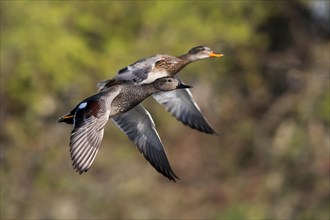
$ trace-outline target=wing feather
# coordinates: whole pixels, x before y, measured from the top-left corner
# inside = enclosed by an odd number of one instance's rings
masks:
[[[114,117],[112,119],[117,126],[123,131],[136,146],[150,164],[159,172],[171,180],[175,181],[175,178],[178,178],[173,171],[167,158],[163,145],[157,132],[155,128],[155,125],[150,115],[147,111],[142,105],[139,105],[127,112]]]
[[[196,102],[195,102],[189,89],[179,89],[181,90],[176,90],[165,92],[160,92],[153,95],[153,98],[158,102],[164,106],[166,110],[172,114],[176,119],[180,121],[184,124],[194,129],[210,134],[217,134],[214,130],[209,124],[209,123],[203,115],[201,111]]]
[[[74,128],[71,133],[70,142],[70,153],[73,167],[76,171],[80,173],[85,172],[89,169],[95,158],[100,146],[101,142],[103,138],[104,128],[109,116],[109,112],[100,110],[97,114],[86,114],[88,107],[81,109],[78,108],[75,114],[74,123]]]

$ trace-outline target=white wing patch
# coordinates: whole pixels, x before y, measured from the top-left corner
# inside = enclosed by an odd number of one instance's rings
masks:
[[[78,107],[80,109],[82,109],[86,107],[87,106],[87,102],[85,102],[81,103]]]

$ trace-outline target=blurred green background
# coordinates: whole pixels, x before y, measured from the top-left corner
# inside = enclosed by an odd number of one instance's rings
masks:
[[[330,44],[329,21],[329,1],[92,1],[1,1],[1,211],[1,219],[183,219],[329,219],[329,111],[329,50]],[[197,45],[204,45],[226,55],[220,59],[209,59],[193,63],[181,71],[180,76],[186,83],[194,86],[192,92],[202,111],[220,135],[212,136],[195,131],[178,122],[151,98],[143,102],[153,117],[174,170],[181,179],[176,183],[169,181],[154,170],[144,159],[124,134],[110,121],[106,127],[102,146],[89,172],[79,175],[72,169],[69,154],[70,125],[56,123],[57,118],[71,110],[78,102],[96,92],[96,82],[114,76],[118,70],[139,59],[159,53],[180,55]]]

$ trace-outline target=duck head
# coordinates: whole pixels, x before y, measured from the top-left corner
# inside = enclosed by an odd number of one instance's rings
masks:
[[[190,60],[193,61],[194,61],[207,58],[219,58],[223,56],[225,56],[224,55],[220,53],[216,53],[209,48],[205,46],[198,46],[193,48],[187,53],[187,54]]]
[[[167,76],[169,77],[163,77],[158,79],[153,82],[155,88],[156,88],[161,91],[171,91],[177,89],[181,89],[192,88],[192,86],[186,85],[181,82],[177,79],[171,76]]]

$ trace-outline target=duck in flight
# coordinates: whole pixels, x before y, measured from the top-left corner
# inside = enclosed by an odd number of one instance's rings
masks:
[[[213,52],[210,48],[203,46],[197,46],[188,51],[188,53],[177,57],[168,55],[160,54],[150,57],[142,59],[118,71],[117,75],[112,79],[99,82],[98,85],[99,91],[106,89],[113,80],[125,80],[134,82],[141,85],[145,83],[149,83],[160,77],[169,76],[174,76],[183,68],[190,63],[199,60],[209,58],[219,58],[223,56],[223,54]],[[184,90],[177,90],[169,92],[163,92],[152,95],[154,99],[161,104],[178,120],[194,129],[210,134],[215,134],[214,129],[209,124],[201,112],[200,109],[194,100],[188,88]],[[125,123],[132,125],[138,115],[149,115],[142,105],[138,105],[127,114],[123,114],[113,118],[116,124],[123,130],[122,127],[126,127]],[[146,118],[141,118],[140,121],[146,120],[150,120],[150,117]]]
[[[99,93],[87,98],[81,102],[69,113],[57,119],[59,123],[63,122],[74,125],[71,133],[70,142],[70,152],[73,168],[80,173],[88,171],[92,164],[100,147],[104,131],[104,127],[108,120],[118,115],[123,114],[133,108],[145,99],[151,95],[160,92],[191,88],[190,86],[185,85],[172,76],[159,78],[151,83],[147,83],[142,85],[138,85],[132,82],[123,80],[115,80],[108,84],[106,88],[102,89]],[[155,129],[154,122],[149,120],[145,122],[138,122],[133,130],[129,127],[122,126],[130,138],[137,146],[138,149],[155,169],[169,179],[175,181],[176,176],[171,167],[160,139]],[[145,136],[149,137],[146,142]],[[146,126],[148,131],[144,132]],[[143,115],[141,117],[149,117]]]

